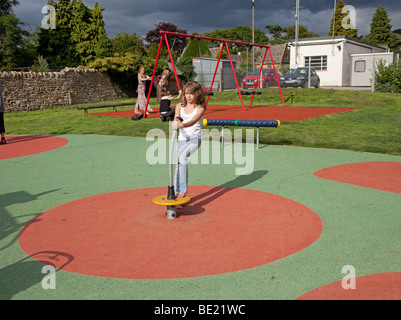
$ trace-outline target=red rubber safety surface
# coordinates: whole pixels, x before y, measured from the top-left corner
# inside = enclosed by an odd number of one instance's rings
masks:
[[[247,189],[203,186],[191,186],[188,191],[192,201],[182,209],[178,218],[169,220],[165,215],[166,207],[153,204],[152,198],[167,193],[167,187],[130,190],[108,193],[76,200],[56,207],[45,212],[26,225],[19,235],[19,242],[22,249],[34,258],[39,252],[53,252],[60,256],[70,257],[67,264],[64,258],[60,267],[55,260],[56,267],[67,271],[89,275],[115,278],[150,279],[185,278],[221,274],[260,266],[293,254],[311,245],[321,234],[323,225],[319,216],[310,209],[301,204],[274,194]]]
[[[319,117],[329,114],[347,112],[357,108],[317,107],[303,107],[265,106],[245,107],[245,112],[243,111],[241,106],[228,106],[208,105],[205,113],[204,118],[215,119],[232,119],[255,120],[280,120],[281,122],[286,121],[299,121],[303,119]],[[98,113],[91,113],[91,115],[113,116],[126,117],[131,117],[135,114],[133,110],[129,110],[125,111],[108,112]],[[152,118],[159,118],[158,107],[155,113],[152,113],[147,117]]]
[[[346,164],[331,167],[320,170],[314,173],[315,176],[321,178],[356,185],[379,190],[397,193],[401,193],[401,163],[397,162],[383,161],[373,161],[371,162],[366,162]]]
[[[297,300],[401,300],[401,272],[395,273],[382,273],[358,277],[352,279],[344,279],[344,287],[349,289],[343,289],[343,280],[315,289],[297,298]]]
[[[0,145],[0,160],[30,155],[48,151],[61,147],[67,144],[68,140],[64,138],[52,136],[46,136],[36,135],[34,136],[6,136],[7,144]]]

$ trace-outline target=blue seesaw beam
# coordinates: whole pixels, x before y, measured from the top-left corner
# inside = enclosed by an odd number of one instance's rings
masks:
[[[280,121],[278,120],[244,120],[222,119],[205,119],[204,118],[203,123],[204,126],[211,125],[233,126],[259,127],[274,127],[278,128],[280,125]]]
[[[239,126],[252,127],[257,127],[257,149],[259,149],[259,127],[273,127],[277,128],[281,125],[279,120],[244,120],[222,119],[203,119],[203,124],[204,126],[211,125],[221,125],[222,127],[222,146],[224,146],[224,126],[234,126],[241,127]]]

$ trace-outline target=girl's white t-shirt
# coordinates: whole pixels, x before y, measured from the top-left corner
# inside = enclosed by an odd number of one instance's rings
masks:
[[[186,127],[182,128],[179,129],[179,133],[178,140],[185,140],[192,139],[196,138],[201,139],[202,135],[201,127],[203,119],[203,117],[201,117],[195,124],[190,127]],[[196,114],[200,106],[201,105],[198,105],[191,114],[186,114],[184,111],[185,107],[181,107],[180,114],[183,120],[183,124],[191,120]]]

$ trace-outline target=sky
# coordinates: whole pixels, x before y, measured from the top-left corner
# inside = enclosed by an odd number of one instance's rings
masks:
[[[252,0],[103,0],[83,0],[89,8],[93,8],[96,2],[105,9],[103,13],[106,31],[109,37],[113,37],[118,33],[123,32],[144,37],[148,31],[154,29],[157,24],[162,21],[174,24],[180,29],[186,30],[190,34],[196,32],[201,34],[218,29],[226,29],[242,25],[252,26]],[[285,27],[295,24],[295,12],[296,0],[254,0],[255,7],[254,14],[255,28],[267,33],[266,25],[278,25]],[[401,0],[344,0],[346,4],[354,7],[356,19],[355,23],[359,35],[367,35],[370,31],[370,23],[377,7],[381,4],[387,12],[394,30],[401,29]],[[299,23],[305,26],[311,31],[322,36],[326,36],[329,31],[335,0],[300,0],[300,8]],[[42,7],[47,4],[47,0],[19,0],[21,5],[14,7],[14,12],[19,19],[33,29],[36,25],[41,26],[41,22],[45,15],[42,11]]]

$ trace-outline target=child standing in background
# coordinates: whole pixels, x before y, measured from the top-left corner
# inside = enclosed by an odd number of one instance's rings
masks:
[[[179,91],[179,96],[176,98],[173,97],[169,91],[167,91],[167,82],[166,78],[162,78],[159,83],[157,89],[157,99],[160,106],[159,110],[160,114],[160,118],[163,122],[168,121],[174,121],[175,109],[170,107],[171,103],[171,101],[176,100],[181,100],[181,95],[182,91]]]
[[[170,71],[167,69],[165,69],[162,74],[161,78],[157,86],[157,101],[160,107],[159,110],[160,114],[160,118],[163,122],[167,121],[171,121],[174,119],[175,109],[170,107],[171,101],[174,100],[181,100],[181,92],[180,90],[179,95],[176,99],[171,94],[167,89],[168,83],[168,79],[170,75]]]

